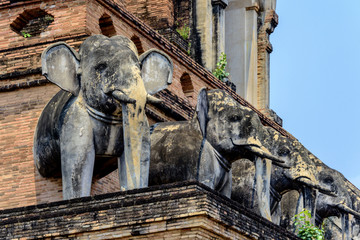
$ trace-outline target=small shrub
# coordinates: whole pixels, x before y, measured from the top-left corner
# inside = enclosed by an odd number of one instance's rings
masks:
[[[24,38],[28,38],[32,37],[31,34],[28,33],[24,31],[21,31],[21,33]]]
[[[222,52],[218,63],[216,68],[213,72],[214,76],[218,78],[219,80],[224,81],[224,78],[228,77],[230,73],[226,72],[227,58],[226,54]]]
[[[297,236],[304,240],[324,240],[324,231],[323,227],[319,228],[311,224],[311,218],[312,218],[311,214],[308,210],[304,209],[303,211],[298,214],[295,215],[294,218],[295,225],[297,229]]]
[[[176,30],[181,36],[184,40],[188,40],[189,38],[190,32],[190,28],[191,27],[187,26],[187,24],[185,24],[181,27],[176,28]]]

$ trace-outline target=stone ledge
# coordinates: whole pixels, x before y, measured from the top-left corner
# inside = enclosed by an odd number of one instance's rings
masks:
[[[235,202],[218,194],[202,184],[195,182],[182,182],[178,183],[140,189],[82,198],[0,211],[0,238],[50,238],[55,239],[74,238],[109,239],[121,237],[147,237],[151,238],[170,237],[178,238],[183,237],[206,236],[206,239],[216,236],[217,239],[298,239],[297,237],[276,225],[245,209]]]

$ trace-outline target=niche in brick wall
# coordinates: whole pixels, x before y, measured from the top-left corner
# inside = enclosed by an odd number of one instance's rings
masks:
[[[139,55],[142,55],[140,54],[144,53],[144,48],[143,50],[142,44],[140,38],[134,35],[135,36],[131,37],[131,39],[134,43],[135,44]]]
[[[194,91],[194,87],[193,86],[192,81],[189,74],[188,73],[184,73],[181,77],[180,80],[182,87],[182,89],[186,97],[191,98],[193,98]]]
[[[39,8],[35,8],[37,9],[26,10],[15,19],[10,25],[11,29],[20,35],[26,38],[27,38],[39,35],[46,30],[47,27],[54,21],[54,17],[50,14],[44,11]]]
[[[106,14],[101,15],[103,16],[99,19],[99,24],[101,31],[102,34],[109,37],[114,36],[116,35],[116,31],[111,18],[108,14],[104,13]]]

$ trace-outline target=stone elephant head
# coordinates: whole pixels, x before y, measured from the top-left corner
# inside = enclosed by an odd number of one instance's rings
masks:
[[[239,159],[248,158],[257,161],[257,167],[259,182],[259,199],[262,193],[267,194],[272,162],[281,166],[284,162],[271,154],[268,150],[261,145],[256,136],[257,132],[253,131],[251,137],[247,137],[249,134],[247,129],[243,127],[242,123],[248,119],[247,115],[253,115],[252,111],[239,103],[223,90],[213,90],[207,91],[204,89],[199,92],[195,116],[191,121],[160,123],[155,125],[151,134],[151,156],[149,185],[156,185],[180,181],[191,180],[196,180],[223,194],[224,195],[230,197],[231,193],[232,177],[232,164]],[[261,124],[258,118],[251,123],[255,125]]]
[[[109,38],[102,35],[95,35],[86,39],[81,45],[78,53],[65,43],[56,43],[45,49],[42,55],[42,67],[43,75],[62,89],[46,106],[39,120],[34,139],[34,157],[37,168],[42,175],[47,177],[62,175],[63,183],[63,195],[65,199],[86,196],[90,194],[91,182],[93,174],[104,175],[119,165],[120,183],[122,189],[129,189],[146,187],[148,183],[148,176],[150,144],[149,126],[145,113],[145,106],[147,102],[157,102],[156,98],[151,95],[165,88],[171,83],[173,67],[172,62],[166,54],[157,50],[149,50],[139,57],[134,43],[126,37],[116,36]]]
[[[318,161],[319,181],[330,189],[336,194],[333,196],[326,195],[322,193],[318,193],[316,204],[316,214],[317,224],[320,225],[325,221],[325,227],[326,239],[341,239],[345,240],[350,239],[357,239],[359,236],[360,210],[358,204],[360,200],[359,195],[350,188],[350,184],[341,173],[325,165]]]
[[[288,163],[289,168],[283,168],[274,166],[272,170],[271,181],[271,208],[272,220],[273,222],[294,231],[292,221],[293,217],[305,208],[306,209],[310,210],[312,215],[315,216],[314,208],[316,201],[316,197],[319,192],[332,196],[334,195],[330,188],[324,185],[319,182],[316,162],[310,157],[310,153],[299,141],[283,136],[278,132],[269,127],[265,127],[268,133],[267,138],[263,139],[264,143],[263,144],[274,154]]]
[[[281,135],[279,132],[270,127],[263,126],[255,113],[250,111],[246,113],[242,119],[242,127],[241,132],[244,133],[244,138],[256,139],[260,145],[269,150],[271,154],[286,163],[286,167],[277,165],[273,166],[271,172],[271,183],[269,187],[270,197],[257,198],[253,195],[261,188],[256,185],[260,182],[257,179],[259,168],[251,158],[247,157],[242,161],[238,161],[233,164],[233,189],[232,198],[248,208],[250,208],[277,224],[281,224],[285,227],[291,226],[291,218],[304,208],[312,210],[316,200],[317,191],[326,194],[332,194],[331,190],[325,186],[321,185],[317,177],[317,168],[315,163],[309,157],[309,152],[297,141]],[[265,213],[262,209],[266,209]]]
[[[272,191],[280,196],[276,202],[273,198],[271,205],[273,216],[273,221],[290,230],[295,232],[295,227],[292,223],[293,216],[304,209],[311,211],[313,224],[321,225],[323,219],[332,216],[346,217],[348,220],[342,220],[341,224],[344,230],[341,234],[349,235],[348,230],[351,223],[349,222],[348,215],[357,216],[357,212],[352,209],[352,203],[348,188],[344,177],[338,172],[328,167],[310,152],[300,143],[296,140],[289,139],[280,135],[270,130],[272,138],[272,146],[266,144],[272,151],[276,153],[290,165],[289,169],[274,167],[273,169],[271,183]],[[336,237],[333,239],[340,239]]]

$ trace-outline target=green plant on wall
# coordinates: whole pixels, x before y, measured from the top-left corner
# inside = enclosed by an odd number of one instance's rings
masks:
[[[175,24],[176,26],[176,30],[179,34],[184,40],[188,40],[190,36],[190,28],[185,22],[184,24],[184,20],[185,19],[181,18],[177,20]]]
[[[226,72],[227,58],[226,54],[222,52],[218,63],[216,68],[213,72],[214,76],[218,78],[219,80],[224,81],[224,78],[228,77],[230,73]]]
[[[55,19],[50,15],[45,15],[44,18],[44,20],[48,22],[51,22]]]
[[[312,224],[311,223],[311,218],[312,218],[311,214],[308,210],[304,209],[300,213],[295,215],[294,218],[295,225],[297,230],[297,236],[305,240],[324,240],[324,232],[323,225],[320,229]]]
[[[25,38],[30,38],[31,36],[32,35],[24,31],[21,31],[22,36]]]
[[[190,31],[190,27],[186,25],[188,24],[184,24],[183,26],[176,28],[176,30],[184,40],[188,40],[189,39]]]

